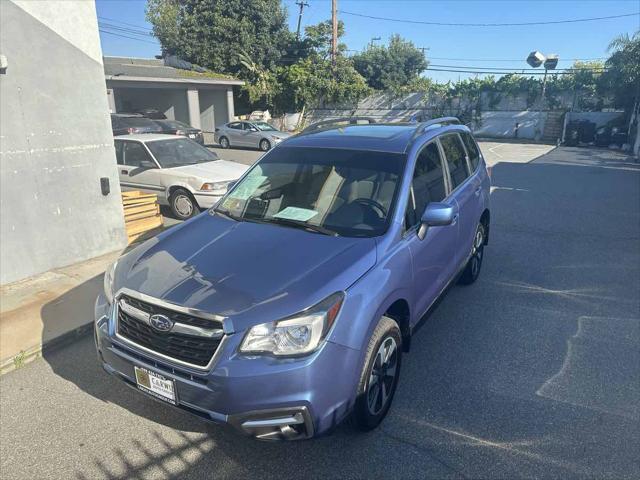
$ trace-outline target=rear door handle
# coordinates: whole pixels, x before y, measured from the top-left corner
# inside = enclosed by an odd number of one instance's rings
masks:
[[[475,191],[475,195],[478,196],[480,195],[482,188],[481,186],[478,186]]]
[[[458,220],[458,216],[460,215],[456,214],[455,214],[452,220],[451,225],[455,225],[456,224]]]
[[[122,172],[121,173],[126,175],[130,172],[129,171],[124,169],[120,171]]]

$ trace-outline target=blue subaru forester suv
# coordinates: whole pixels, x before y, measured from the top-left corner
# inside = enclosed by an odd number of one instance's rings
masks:
[[[262,157],[212,209],[146,242],[121,257],[105,274],[105,291],[95,304],[95,337],[99,359],[107,372],[151,396],[208,420],[230,424],[241,432],[260,439],[302,439],[325,433],[349,416],[364,431],[378,426],[389,410],[399,378],[402,354],[409,350],[412,333],[452,282],[473,283],[479,275],[490,226],[490,179],[481,153],[469,130],[452,117],[420,123],[319,126],[287,140]]]

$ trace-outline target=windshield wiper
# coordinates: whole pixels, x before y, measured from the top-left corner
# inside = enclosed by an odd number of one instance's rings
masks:
[[[335,231],[318,225],[310,224],[300,221],[289,219],[277,217],[272,217],[268,219],[262,219],[258,221],[265,223],[271,223],[280,224],[297,228],[305,229],[305,230],[330,236],[339,236],[339,234]]]

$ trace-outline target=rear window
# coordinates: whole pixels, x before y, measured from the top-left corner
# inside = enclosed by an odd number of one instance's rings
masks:
[[[466,160],[466,153],[461,142],[460,137],[456,134],[447,134],[439,138],[444,151],[451,179],[453,190],[467,179],[470,174]]]
[[[470,134],[466,133],[461,133],[462,140],[465,145],[469,157],[470,165],[473,172],[477,169],[480,159],[480,153],[476,143]]]
[[[120,121],[127,126],[136,127],[146,127],[159,128],[157,124],[151,120],[147,118],[141,117],[119,117]]]

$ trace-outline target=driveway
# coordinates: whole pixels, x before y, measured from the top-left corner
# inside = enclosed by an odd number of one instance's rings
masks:
[[[209,425],[135,392],[102,371],[96,360],[90,335],[0,378],[0,469],[2,478],[126,479],[131,478],[484,478],[640,478],[637,449],[640,444],[640,166],[607,150],[558,148],[530,163],[500,161],[493,167],[492,226],[481,277],[474,286],[453,288],[413,339],[411,352],[404,358],[400,383],[391,412],[380,428],[363,435],[344,424],[332,436],[298,443],[262,443],[241,437],[222,427]]]

